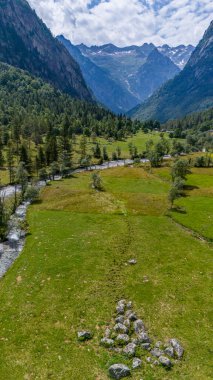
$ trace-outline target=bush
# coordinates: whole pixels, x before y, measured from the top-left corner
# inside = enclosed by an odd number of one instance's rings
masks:
[[[28,187],[24,195],[24,199],[27,201],[31,201],[33,202],[38,200],[39,198],[39,190],[38,188],[34,186],[29,186],[31,187]]]

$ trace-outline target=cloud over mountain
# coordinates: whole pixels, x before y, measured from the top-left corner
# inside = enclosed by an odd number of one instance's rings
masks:
[[[119,46],[124,46],[132,44],[136,44],[140,45],[144,42],[152,42],[157,45],[167,43],[174,46],[183,43],[196,45],[203,33],[211,21],[213,9],[213,3],[209,0],[115,0],[28,0],[31,6],[33,7],[55,35],[62,34],[69,38],[73,43],[77,44],[82,42],[88,45],[94,44],[98,45],[111,42]]]

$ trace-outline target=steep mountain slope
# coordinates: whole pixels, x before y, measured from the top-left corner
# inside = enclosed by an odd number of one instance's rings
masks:
[[[123,89],[125,97],[117,96],[117,91],[113,93],[113,103],[117,107],[119,101],[119,109],[125,112],[129,110],[127,106],[131,101],[136,105],[140,103],[153,93],[155,90],[169,79],[174,77],[179,72],[179,68],[167,57],[163,55],[157,50],[153,44],[144,44],[141,46],[131,46],[120,48],[112,44],[100,46],[94,46],[88,47],[83,44],[77,46],[83,56],[91,61],[97,67],[105,72],[105,79],[110,78],[118,87]],[[75,57],[79,63],[84,74],[86,80],[94,92],[97,98],[109,106],[109,102],[106,98],[106,93],[102,93],[100,98],[100,91],[101,81],[92,78],[88,78],[88,68],[86,64]],[[111,89],[113,89],[112,85],[110,84]],[[110,97],[110,92],[107,96]],[[73,54],[73,51],[69,51]],[[129,99],[129,102],[125,101]]]
[[[147,99],[157,89],[168,80],[172,78],[180,72],[180,70],[167,56],[163,56],[155,47],[148,56],[146,61],[143,66],[139,69],[137,77],[130,81],[133,85],[138,91],[138,97],[143,100]]]
[[[73,58],[77,61],[81,68],[83,75],[88,86],[92,91],[97,99],[103,104],[116,113],[120,113],[128,110],[138,104],[138,100],[114,80],[111,77],[107,70],[98,66],[87,57],[83,55],[78,47],[73,45],[70,41],[66,39],[62,36],[57,36],[58,40],[64,45]]]
[[[164,86],[145,102],[129,113],[134,117],[143,120],[152,119],[150,118],[157,119],[163,122],[170,119],[179,118],[192,112],[209,108],[213,106],[213,20],[205,33],[203,38],[193,53],[189,61],[181,73],[172,80],[166,83]]]
[[[166,45],[160,46],[159,45],[158,50],[164,55],[171,59],[171,61],[181,69],[183,69],[187,63],[191,55],[195,48],[193,47],[195,46],[190,45],[184,46],[186,45],[181,45],[174,47],[169,47],[171,46],[164,44]]]
[[[34,75],[42,78],[61,90],[81,99],[91,100],[92,97],[85,83],[78,65],[71,57],[63,46],[52,35],[49,30],[30,7],[26,0],[0,0],[0,61],[10,64],[28,71]]]

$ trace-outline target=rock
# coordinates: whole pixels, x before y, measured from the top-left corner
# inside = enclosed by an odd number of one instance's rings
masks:
[[[108,327],[105,332],[105,337],[108,338],[109,338],[111,334],[111,331]]]
[[[147,333],[143,332],[138,334],[138,339],[139,343],[151,343],[151,339],[149,337]]]
[[[137,346],[133,343],[130,343],[124,348],[123,353],[128,356],[131,357],[135,355],[136,347]]]
[[[121,345],[125,345],[125,344],[129,343],[130,338],[129,337],[127,334],[119,334],[116,338],[117,343]]]
[[[148,363],[152,363],[152,358],[151,357],[147,357],[146,360]]]
[[[109,374],[111,378],[119,380],[119,379],[130,376],[131,375],[131,371],[130,370],[126,365],[122,364],[113,364],[109,369]]]
[[[164,344],[160,341],[158,341],[157,343],[156,341],[155,347],[158,348],[162,347],[163,345]]]
[[[142,363],[142,360],[138,358],[134,358],[133,360],[132,367],[133,369],[137,369],[141,367]]]
[[[130,310],[129,309],[126,313],[126,317],[131,321],[136,321],[137,319],[137,317],[135,313]]]
[[[105,337],[106,338],[101,339],[101,345],[102,345],[107,348],[110,348],[114,346],[114,340],[110,339]]]
[[[130,320],[128,319],[126,319],[123,324],[128,328],[130,328],[131,324]]]
[[[174,358],[175,354],[174,348],[172,346],[168,346],[164,351],[166,355],[172,358]]]
[[[122,316],[118,316],[115,320],[116,323],[120,323],[123,324],[125,319],[124,316],[120,315]]]
[[[78,337],[79,342],[80,341],[84,341],[92,339],[93,335],[91,332],[87,331],[81,331],[77,333]]]
[[[125,312],[125,305],[123,304],[119,304],[121,305],[117,305],[116,310],[118,315],[123,315]]]
[[[132,265],[136,265],[137,264],[137,260],[135,259],[130,259],[128,262],[128,264]]]
[[[156,359],[153,363],[153,365],[157,366],[158,364],[159,366],[159,361],[157,360]]]
[[[128,334],[128,330],[129,332],[128,328],[123,324],[119,323],[114,326],[114,330],[119,333]]]
[[[136,346],[140,344],[139,343],[137,339],[136,338],[132,338],[134,339],[131,339],[131,342],[135,344]]]
[[[178,359],[181,359],[183,357],[184,351],[184,350],[180,343],[177,339],[172,339],[169,341],[171,345],[174,349],[176,355]]]
[[[141,343],[141,348],[146,350],[150,350],[151,345],[149,344],[151,343],[143,343],[142,345]]]
[[[172,366],[172,362],[168,358],[164,356],[160,356],[159,359],[160,364],[163,364],[161,365],[167,368],[171,368]]]
[[[124,305],[125,307],[126,303],[126,300],[124,299],[120,299],[122,300],[118,301],[117,305],[120,306],[120,305]]]
[[[159,357],[163,355],[163,351],[159,350],[161,349],[155,348],[150,351],[151,355],[158,358]]]
[[[137,333],[144,332],[145,328],[143,321],[139,319],[137,319],[136,321],[135,319],[134,326],[134,331]]]
[[[130,302],[132,301],[128,302],[126,306],[128,310],[132,309],[132,302]]]

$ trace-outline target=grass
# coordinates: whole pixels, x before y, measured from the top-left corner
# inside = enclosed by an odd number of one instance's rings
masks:
[[[130,364],[129,360],[114,354],[101,347],[99,343],[106,325],[111,323],[117,300],[124,297],[133,301],[135,310],[145,322],[153,340],[166,340],[173,337],[179,338],[185,349],[184,359],[168,372],[159,367],[150,367],[145,360],[142,369],[135,372],[131,378],[149,380],[207,380],[213,378],[210,366],[212,341],[210,333],[211,309],[211,264],[212,246],[199,241],[167,217],[167,196],[169,184],[162,175],[162,170],[150,174],[139,168],[117,168],[101,172],[106,191],[98,193],[89,188],[90,173],[79,174],[70,179],[54,183],[43,190],[41,203],[30,207],[28,218],[31,233],[28,237],[24,251],[0,283],[0,378],[10,380],[34,379],[81,380],[107,380],[107,369],[110,364],[120,361]],[[87,343],[77,343],[76,332],[85,328],[94,331],[94,339]],[[139,263],[133,267],[125,266],[127,260],[134,257]],[[205,177],[206,190],[209,179]]]

